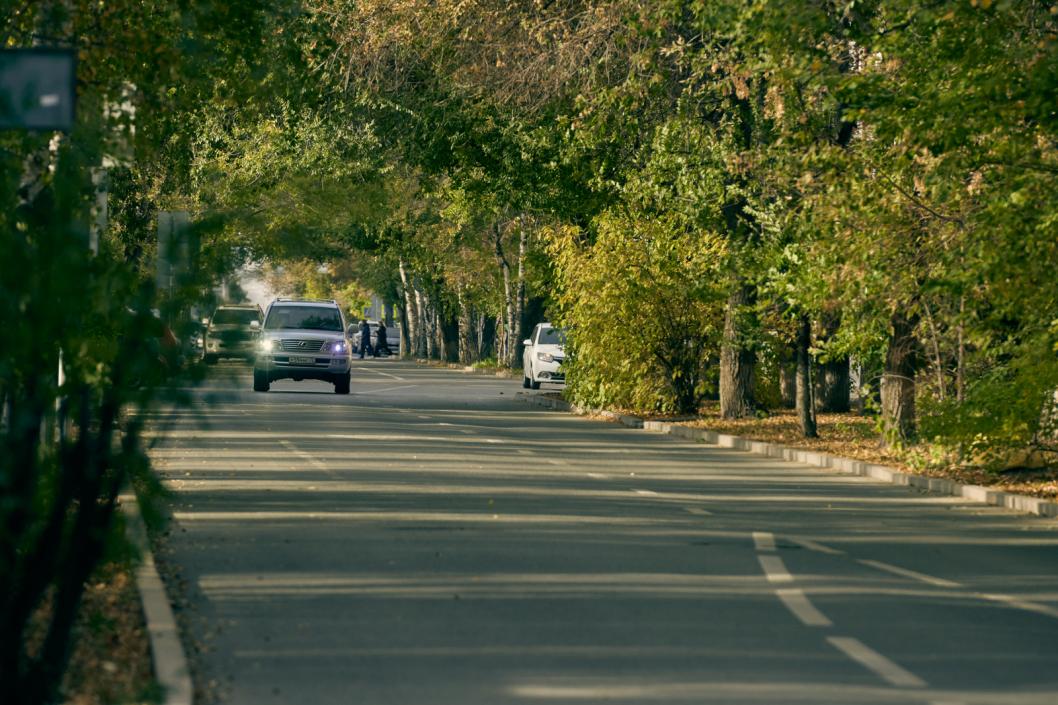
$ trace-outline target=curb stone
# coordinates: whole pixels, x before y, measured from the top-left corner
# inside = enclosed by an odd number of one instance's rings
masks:
[[[581,415],[592,414],[615,420],[630,428],[636,428],[750,453],[870,478],[880,482],[915,488],[964,498],[971,501],[1046,517],[1058,517],[1058,502],[991,489],[983,486],[961,484],[949,479],[904,473],[891,467],[772,443],[764,442],[668,422],[646,420],[605,410],[580,408],[562,400],[520,393],[520,398],[532,405]]]
[[[448,369],[466,373],[508,379],[515,379],[516,377],[512,370],[502,368],[492,369],[479,369],[472,366],[464,366],[453,363],[442,363],[438,361],[419,358],[415,358],[413,361],[420,366],[438,369]]]
[[[126,494],[121,496],[121,508],[126,517],[127,535],[140,552],[141,560],[136,570],[136,582],[139,590],[151,648],[151,654],[155,677],[165,693],[163,705],[193,705],[193,689],[187,662],[175,620],[164,585],[157,571],[149,545],[144,522],[135,496]]]

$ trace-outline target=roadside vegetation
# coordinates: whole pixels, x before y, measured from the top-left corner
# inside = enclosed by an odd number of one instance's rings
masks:
[[[805,439],[836,433],[826,414],[856,410],[870,418],[868,443],[927,465],[988,470],[1055,464],[1058,373],[1058,7],[1053,0],[873,0],[851,3],[780,0],[341,0],[111,1],[15,0],[0,18],[4,47],[65,46],[78,51],[78,124],[70,134],[1,132],[0,307],[8,337],[0,350],[0,586],[0,683],[13,684],[19,705],[56,699],[84,586],[112,537],[114,498],[130,477],[152,482],[136,411],[165,399],[175,380],[198,374],[187,358],[192,305],[209,306],[215,283],[246,263],[261,263],[272,285],[291,295],[335,297],[355,317],[373,292],[397,307],[405,356],[514,369],[532,325],[546,319],[569,328],[567,396],[578,403],[652,414],[714,414],[718,424],[782,417]],[[187,256],[165,282],[157,275],[159,213],[188,212]],[[27,649],[26,626],[49,600],[55,604],[41,648]],[[106,218],[96,209],[105,175]]]
[[[1055,181],[1058,170],[1058,114],[1055,109],[1058,8],[1051,2],[877,0],[865,3],[726,2],[563,2],[314,0],[275,27],[298,58],[302,93],[270,104],[206,106],[191,168],[204,212],[225,212],[229,231],[247,234],[276,261],[357,262],[330,289],[356,282],[399,307],[406,354],[469,364],[488,356],[511,368],[520,365],[520,343],[535,322],[548,318],[569,328],[568,395],[578,403],[654,413],[694,413],[704,401],[716,400],[723,419],[751,418],[791,406],[806,438],[819,434],[817,412],[845,412],[853,401],[877,420],[877,441],[896,452],[925,442],[936,462],[991,467],[1050,462],[1055,445],[1054,391],[1058,388]]]

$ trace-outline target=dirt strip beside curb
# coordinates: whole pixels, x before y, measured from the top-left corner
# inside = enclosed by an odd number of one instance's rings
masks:
[[[911,487],[961,497],[971,501],[1047,517],[1058,517],[1058,503],[1030,496],[1000,491],[977,485],[963,485],[952,480],[906,473],[891,467],[767,442],[752,440],[737,436],[660,421],[645,421],[637,417],[619,414],[612,411],[582,408],[560,399],[521,393],[521,398],[530,404],[554,410],[609,418],[631,428],[636,428],[750,453],[871,478],[881,482]]]
[[[121,505],[126,517],[128,538],[139,549],[141,560],[135,572],[151,647],[155,677],[165,692],[164,705],[193,705],[193,689],[186,656],[183,650],[178,629],[164,585],[157,571],[149,545],[145,526],[136,497],[127,494],[121,496]]]

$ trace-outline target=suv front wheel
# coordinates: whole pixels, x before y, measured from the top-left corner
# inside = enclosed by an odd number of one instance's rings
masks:
[[[258,369],[254,369],[253,376],[253,390],[256,392],[265,392],[269,391],[270,385],[270,381],[267,372]]]
[[[345,395],[350,394],[351,376],[348,372],[346,374],[335,379],[334,384],[334,390],[336,394]]]

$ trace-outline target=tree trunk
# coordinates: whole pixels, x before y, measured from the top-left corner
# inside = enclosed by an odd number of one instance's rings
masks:
[[[850,410],[851,384],[850,358],[846,355],[841,357],[831,359],[816,368],[815,393],[817,410],[829,412],[846,412]],[[821,321],[823,339],[828,342],[838,333],[841,323],[840,312],[823,314]]]
[[[433,359],[447,361],[447,340],[445,330],[444,314],[439,305],[435,303],[432,308],[433,314]]]
[[[932,362],[936,378],[937,390],[936,394],[941,401],[945,400],[947,396],[944,359],[941,352],[940,333],[930,308],[927,302],[923,301],[923,309],[926,315],[926,319],[930,332],[930,341],[932,348],[933,358]]]
[[[883,444],[887,446],[898,447],[914,439],[916,430],[915,389],[915,377],[919,362],[918,340],[914,337],[919,314],[908,315],[902,310],[891,316],[891,333],[881,385]]]
[[[752,301],[752,287],[739,280],[728,299],[721,351],[720,368],[720,402],[721,416],[727,420],[753,416],[755,412],[754,379],[756,356],[754,349],[746,340],[746,334],[752,325],[752,317],[745,309]]]
[[[456,362],[460,361],[460,351],[461,347],[460,334],[461,329],[458,316],[454,315],[449,312],[440,318],[440,323],[439,328],[442,340],[442,344],[441,348],[444,361],[449,362]]]
[[[965,348],[964,329],[965,301],[965,296],[960,296],[960,313],[957,334],[958,339],[957,346],[956,373],[956,397],[959,402],[964,401],[965,388],[964,375]]]
[[[423,291],[421,294],[423,305],[423,318],[424,322],[423,331],[423,344],[425,348],[424,352],[426,359],[435,359],[437,353],[436,338],[436,310],[430,297]]]
[[[476,322],[477,328],[477,360],[483,360],[494,354],[496,333],[494,326],[494,319],[484,313],[478,313]]]
[[[415,312],[416,321],[415,336],[413,340],[413,353],[415,357],[423,358],[428,355],[429,322],[428,315],[428,307],[423,293],[418,285],[413,285]]]
[[[788,356],[788,352],[784,352],[783,357],[779,362],[779,380],[781,400],[783,408],[796,408],[796,377],[797,373],[796,354]]]
[[[400,342],[400,352],[402,357],[417,355],[415,342],[417,338],[420,318],[417,316],[415,294],[407,272],[407,266],[403,260],[399,260],[399,271],[401,280],[402,298],[402,328]]]
[[[478,361],[477,327],[474,322],[474,316],[467,302],[462,287],[456,292],[459,310],[457,325],[458,329],[458,358],[461,364],[468,365]]]
[[[507,367],[513,367],[516,351],[516,310],[512,286],[510,265],[504,253],[501,234],[498,224],[493,223],[493,232],[495,256],[502,273],[504,290],[504,303],[503,340],[500,346],[502,350],[502,358],[498,359],[498,363]]]
[[[526,324],[526,286],[525,267],[528,242],[528,232],[525,226],[524,215],[520,220],[519,243],[517,266],[516,308],[515,319],[513,354],[511,358],[511,367],[522,358],[523,346],[522,341],[527,337]]]
[[[837,413],[849,412],[850,408],[851,385],[850,380],[850,360],[847,355],[839,358],[830,360],[822,365],[820,385],[819,406],[821,411]]]
[[[796,344],[796,406],[803,435],[807,438],[818,438],[812,379],[812,361],[810,353],[811,339],[811,321],[807,315],[802,315],[799,321]]]

